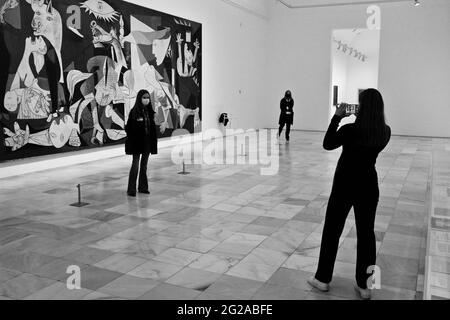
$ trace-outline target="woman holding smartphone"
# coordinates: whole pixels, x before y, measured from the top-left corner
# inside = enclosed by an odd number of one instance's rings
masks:
[[[348,104],[342,104],[338,107],[326,133],[323,143],[324,150],[333,150],[342,146],[343,150],[337,165],[327,209],[323,231],[318,267],[315,275],[308,280],[309,284],[322,291],[328,291],[332,276],[340,239],[350,208],[354,208],[357,237],[356,290],[362,299],[371,299],[371,291],[367,284],[371,275],[368,270],[376,264],[376,240],[374,230],[375,219],[379,196],[378,179],[375,166],[378,155],[386,146],[390,139],[391,131],[389,126],[385,124],[384,103],[381,94],[375,89],[368,89],[360,93],[359,100],[359,109],[354,123],[344,125],[338,130],[339,124],[342,119],[349,115],[346,111]]]
[[[150,194],[148,186],[147,169],[148,160],[150,154],[157,154],[157,132],[154,117],[155,112],[152,107],[149,91],[143,90],[138,92],[135,104],[131,110],[129,116],[125,129],[127,136],[125,146],[126,155],[133,155],[132,165],[130,170],[127,194],[132,197],[136,197],[136,184],[139,171],[139,176],[138,189],[139,193]]]

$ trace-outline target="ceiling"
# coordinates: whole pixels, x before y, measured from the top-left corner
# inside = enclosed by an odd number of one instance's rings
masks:
[[[221,0],[224,2],[228,4],[239,8],[252,14],[260,17],[266,19],[268,18],[268,13],[269,3],[267,0],[261,1],[263,0]]]

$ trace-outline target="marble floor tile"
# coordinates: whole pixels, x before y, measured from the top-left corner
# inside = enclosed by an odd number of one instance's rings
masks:
[[[164,281],[171,277],[183,268],[183,266],[170,264],[153,260],[151,260],[126,273],[129,275],[147,279],[152,279],[160,281]]]
[[[135,299],[143,295],[147,292],[159,285],[159,282],[151,279],[144,279],[128,275],[123,275],[104,286],[98,289],[98,291],[108,294],[112,296],[120,297],[130,299]]]
[[[96,242],[107,237],[108,236],[103,234],[87,231],[82,231],[72,236],[65,239],[65,241],[71,242],[80,245],[87,245],[96,243]]]
[[[227,203],[227,201],[224,201],[224,202],[216,204],[213,208],[214,209],[230,212],[234,212],[240,209],[241,207],[242,206]]]
[[[417,248],[413,247],[405,246],[401,243],[383,241],[379,253],[393,256],[397,256],[405,258],[415,259],[419,259],[421,250],[421,248]]]
[[[267,282],[270,284],[285,286],[292,287],[302,290],[306,291],[310,291],[311,288],[307,282],[308,278],[314,274],[306,271],[287,269],[288,268],[279,268],[272,276]]]
[[[306,300],[310,292],[291,287],[282,285],[272,284],[267,283],[251,298],[254,300]]]
[[[81,300],[125,300],[125,299],[117,297],[112,296],[105,293],[94,291],[92,291],[92,292],[84,296]]]
[[[418,259],[405,258],[400,256],[396,256],[385,254],[379,254],[377,257],[376,263],[380,268],[382,273],[401,274],[414,275],[418,275],[419,263]]]
[[[15,270],[26,273],[32,273],[37,269],[56,260],[56,258],[32,252],[14,252],[8,253],[0,254],[0,267],[8,269]]]
[[[7,269],[3,268],[0,268],[0,283],[2,283],[12,279],[22,274],[21,272],[14,270]]]
[[[26,237],[30,236],[30,234],[20,230],[12,228],[8,229],[5,228],[0,234],[0,246],[3,246],[8,244],[9,243],[26,238]]]
[[[21,252],[25,251],[38,253],[43,254],[42,250],[48,253],[50,247],[58,245],[58,241],[54,239],[33,235],[27,237],[13,242],[5,245],[0,249],[0,253],[17,252]]]
[[[93,244],[89,245],[89,247],[104,250],[116,252],[119,252],[124,249],[128,247],[137,243],[139,243],[138,242],[134,240],[130,240],[116,237],[107,237]]]
[[[264,282],[257,281],[248,279],[231,276],[227,275],[223,275],[204,292],[209,293],[217,294],[223,296],[232,296],[239,299],[251,299],[254,294],[264,285]]]
[[[329,294],[323,294],[316,291],[314,292],[309,292],[305,300],[318,300],[322,301],[329,300],[346,300],[345,298],[331,295]]]
[[[314,288],[311,289],[311,292],[340,297],[342,298],[356,300],[360,300],[360,298],[356,292],[354,286],[355,280],[337,277],[333,277],[333,279],[330,285],[330,291],[325,293],[321,292]]]
[[[189,265],[190,268],[199,269],[212,272],[221,274],[225,273],[231,269],[235,265],[241,260],[232,255],[228,255],[224,253],[220,254],[221,253],[209,253],[203,255],[199,257],[195,260]]]
[[[417,286],[417,275],[411,275],[399,273],[383,272],[382,271],[381,280],[381,287],[385,286],[385,285],[412,291],[415,291]]]
[[[195,300],[234,300],[239,301],[241,300],[233,296],[225,296],[213,293],[203,292],[200,295],[195,298]]]
[[[91,214],[86,218],[103,222],[108,222],[121,217],[123,216],[122,214],[114,213],[106,211],[100,211],[93,214]]]
[[[159,231],[146,227],[145,227],[138,225],[138,226],[130,228],[114,234],[114,237],[119,238],[125,239],[129,240],[140,241],[147,239],[154,235],[158,234]]]
[[[201,253],[206,253],[211,250],[219,244],[221,242],[209,240],[208,239],[192,237],[178,244],[176,247],[177,248],[186,250]]]
[[[307,234],[302,233],[292,229],[283,229],[285,230],[280,230],[276,232],[263,241],[259,248],[267,249],[284,252],[288,254],[293,253],[300,244],[304,241],[307,236]]]
[[[317,268],[318,264],[318,258],[314,257],[306,256],[298,254],[292,254],[284,263],[282,266],[284,268],[309,272],[315,272]]]
[[[21,230],[27,233],[35,235],[54,239],[59,240],[67,238],[73,236],[78,232],[76,230],[62,226],[58,226],[46,223],[32,222],[33,223],[24,224],[16,227]]]
[[[176,246],[178,244],[187,239],[187,238],[178,237],[174,236],[168,236],[160,234],[157,234],[145,240],[146,243],[151,243],[163,246],[172,247]]]
[[[247,223],[245,223],[234,221],[220,221],[216,223],[209,226],[209,228],[214,229],[220,229],[232,232],[234,233],[239,232],[246,226],[247,226]]]
[[[263,226],[270,227],[278,228],[283,226],[289,220],[285,219],[274,218],[270,217],[259,217],[252,221],[252,224]]]
[[[356,261],[353,262],[355,263],[350,263],[339,261],[335,261],[334,271],[333,275],[342,278],[350,279],[355,280],[356,272]]]
[[[264,264],[260,264],[252,262],[241,262],[240,262],[229,270],[226,274],[232,276],[244,278],[264,282],[268,280],[278,268],[277,266],[266,265]]]
[[[216,228],[209,227],[201,230],[199,237],[214,241],[223,241],[227,239],[233,235],[234,233],[233,231],[220,228],[216,227]]]
[[[96,267],[105,269],[122,273],[126,273],[147,262],[148,260],[141,258],[124,254],[118,253],[110,256],[105,259],[94,264]]]
[[[89,266],[74,260],[70,260],[62,258],[59,258],[54,260],[49,263],[43,265],[38,268],[33,269],[32,273],[37,276],[55,280],[65,282],[70,275],[67,271],[70,266],[78,266],[81,270]]]
[[[179,224],[168,228],[159,233],[159,235],[163,236],[174,237],[185,239],[192,237],[198,234],[199,234],[202,229],[202,227],[197,225],[183,225]]]
[[[0,296],[4,296],[15,299],[23,299],[28,296],[34,293],[55,283],[55,281],[49,279],[38,277],[31,274],[25,273],[21,275],[1,284],[0,285]]]
[[[199,291],[204,291],[207,289],[223,275],[211,272],[198,269],[189,268],[185,268],[164,282],[172,285],[179,286]]]
[[[57,282],[24,298],[26,300],[79,300],[92,292],[91,290],[80,288],[82,289],[75,289],[71,290],[67,288],[67,284],[62,282]]]
[[[72,260],[85,264],[92,265],[113,255],[113,252],[105,250],[95,249],[97,248],[82,247],[82,248],[76,251],[70,253],[63,257],[65,259]]]
[[[80,268],[81,274],[81,287],[95,291],[123,275],[123,273],[108,270],[88,265]]]
[[[201,291],[194,290],[165,283],[160,284],[143,295],[139,297],[139,300],[193,300],[201,294]]]
[[[191,263],[202,255],[200,253],[186,250],[174,248],[171,248],[153,258],[154,260],[170,264],[178,265],[182,266],[186,266]]]
[[[372,290],[372,300],[415,300],[415,298],[416,292],[414,291],[403,289],[396,288],[384,285],[381,289],[377,290]]]
[[[257,216],[244,214],[240,213],[234,213],[225,217],[224,216],[224,221],[232,221],[244,223],[249,223],[249,224],[257,220],[258,219]]]
[[[143,218],[151,218],[160,214],[164,212],[161,210],[145,208],[138,208],[137,210],[129,212],[128,215]]]
[[[287,260],[288,254],[278,251],[271,250],[259,248],[256,248],[248,255],[241,261],[244,263],[253,263],[279,267]]]

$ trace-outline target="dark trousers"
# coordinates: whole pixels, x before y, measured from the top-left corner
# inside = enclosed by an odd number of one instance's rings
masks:
[[[141,155],[137,154],[133,155],[133,160],[129,175],[128,189],[128,193],[136,193],[136,184],[138,177],[139,172],[139,176],[138,191],[148,191],[147,167],[149,157],[149,153],[145,153]],[[139,166],[139,161],[140,163],[140,169]]]
[[[318,268],[315,276],[317,280],[326,283],[331,283],[334,266],[339,244],[339,240],[344,228],[345,222],[352,205],[354,209],[357,234],[357,250],[356,273],[356,280],[359,287],[366,289],[368,278],[373,274],[367,273],[368,267],[376,265],[376,240],[374,230],[376,211],[378,200],[378,194],[371,199],[364,197],[351,199],[348,195],[333,193],[332,191],[328,204],[322,238]]]
[[[286,128],[285,137],[288,142],[290,138],[290,134],[291,124],[286,124]],[[281,124],[280,123],[278,134],[278,136],[280,136],[284,128],[285,124],[285,123]]]

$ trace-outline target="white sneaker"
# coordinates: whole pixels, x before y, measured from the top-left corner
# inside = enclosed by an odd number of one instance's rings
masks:
[[[318,280],[313,276],[311,276],[307,281],[311,286],[319,290],[320,291],[325,292],[329,291],[329,284],[321,282]]]
[[[370,300],[371,298],[371,290],[369,289],[363,289],[359,287],[356,283],[354,287],[356,292],[357,292],[361,299],[366,300]]]

